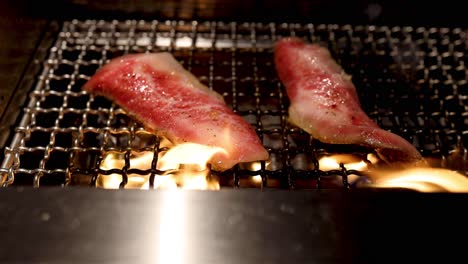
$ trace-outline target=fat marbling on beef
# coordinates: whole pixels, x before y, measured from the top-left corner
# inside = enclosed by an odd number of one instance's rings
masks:
[[[275,45],[274,54],[275,65],[280,79],[285,87],[290,100],[289,117],[291,122],[300,127],[322,142],[336,144],[355,144],[374,148],[383,159],[392,162],[408,162],[419,161],[422,157],[415,147],[400,136],[379,128],[377,124],[370,119],[361,108],[357,93],[351,79],[335,61],[327,49],[316,44],[308,44],[296,37],[280,39]]]
[[[253,128],[241,117],[233,112],[225,103],[222,96],[211,90],[200,82],[168,53],[153,53],[151,54],[133,54],[115,58],[101,68],[82,88],[86,91],[100,95],[112,100],[145,125],[145,127],[159,135],[167,137],[175,143],[190,142],[224,149],[224,153],[219,152],[211,158],[210,162],[215,170],[226,170],[241,162],[249,162],[268,159],[268,153]]]

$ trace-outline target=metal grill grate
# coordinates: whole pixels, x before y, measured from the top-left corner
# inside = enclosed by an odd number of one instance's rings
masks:
[[[111,59],[127,53],[169,51],[190,71],[204,83],[224,96],[226,103],[254,127],[271,155],[271,160],[255,168],[250,164],[242,164],[224,173],[211,172],[213,176],[219,177],[221,186],[279,188],[352,188],[348,177],[359,175],[357,171],[349,170],[342,164],[337,168],[326,170],[319,163],[319,158],[335,154],[350,153],[364,160],[372,150],[354,146],[324,144],[313,139],[309,135],[287,123],[288,99],[276,75],[273,63],[272,44],[280,37],[293,35],[328,46],[335,58],[354,79],[364,111],[382,127],[402,136],[415,145],[424,156],[437,158],[438,165],[467,173],[468,123],[468,91],[466,61],[467,33],[464,29],[334,25],[176,21],[66,21],[39,77],[14,138],[5,151],[5,159],[0,169],[3,185],[32,185],[37,187],[47,185],[99,185],[104,177],[119,175],[120,187],[129,187],[128,174],[149,175],[151,183],[157,173],[155,159],[144,169],[133,169],[130,158],[141,153],[154,153],[155,157],[162,151],[159,138],[145,131],[141,125],[128,117],[124,111],[104,98],[87,94],[80,88],[97,69]],[[105,169],[100,164],[109,152],[123,158],[119,168]],[[253,175],[261,175],[261,181],[252,181]]]

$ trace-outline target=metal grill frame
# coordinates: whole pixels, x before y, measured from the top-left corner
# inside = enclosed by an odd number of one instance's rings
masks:
[[[352,187],[348,180],[349,175],[361,175],[359,171],[348,170],[341,164],[338,169],[325,171],[320,168],[317,158],[338,153],[351,153],[368,162],[366,154],[373,151],[362,147],[323,144],[287,122],[288,99],[274,71],[272,47],[275,40],[284,36],[296,36],[327,46],[337,61],[353,77],[364,111],[383,128],[398,134],[415,144],[425,157],[437,157],[437,166],[455,169],[468,174],[467,150],[468,146],[468,91],[466,62],[467,31],[460,28],[443,28],[367,26],[352,25],[199,21],[136,21],[72,20],[64,23],[55,43],[50,49],[42,71],[10,145],[5,150],[5,158],[0,169],[0,176],[5,187],[17,182],[23,177],[34,187],[51,184],[64,186],[82,184],[95,186],[99,176],[114,174],[123,175],[120,187],[125,188],[129,174],[149,175],[151,185],[155,176],[165,173],[156,169],[157,155],[148,170],[131,169],[130,159],[133,152],[151,151],[157,153],[164,150],[159,147],[159,138],[154,136],[150,141],[155,143],[136,149],[132,145],[138,136],[147,134],[142,126],[129,118],[118,106],[82,91],[81,86],[94,72],[111,58],[128,53],[167,51],[173,53],[186,69],[193,72],[204,84],[222,94],[231,108],[249,121],[256,130],[274,160],[269,166],[262,161],[260,170],[253,170],[247,165],[239,165],[224,173],[212,172],[212,176],[218,176],[223,186],[245,187],[249,177],[261,174],[262,182],[252,187],[298,189],[307,188],[318,189],[336,187],[348,189]],[[105,153],[111,151],[123,153],[125,163],[122,168],[103,170],[100,165]],[[86,135],[96,135],[101,143],[86,147]],[[40,137],[49,141],[30,146],[31,137]],[[98,119],[98,127],[90,125],[92,117]],[[81,167],[82,159],[87,159],[91,166]],[[26,165],[30,158],[35,160],[35,166]],[[294,159],[299,156],[301,161],[297,167]],[[122,133],[124,139],[114,139]],[[61,140],[69,142],[62,145]]]

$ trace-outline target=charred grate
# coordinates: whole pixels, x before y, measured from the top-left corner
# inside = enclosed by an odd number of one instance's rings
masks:
[[[371,150],[353,146],[329,145],[316,141],[303,131],[288,124],[287,120],[288,98],[276,75],[273,63],[272,44],[280,37],[293,35],[328,46],[335,58],[354,79],[364,111],[382,127],[402,136],[415,145],[425,157],[435,157],[441,166],[467,173],[468,121],[468,92],[466,60],[467,31],[459,28],[440,28],[297,24],[177,21],[73,21],[65,22],[40,75],[10,146],[5,149],[5,158],[0,169],[3,185],[61,186],[78,185],[96,186],[107,175],[119,175],[120,187],[128,187],[128,174],[149,175],[151,181],[161,171],[156,170],[158,153],[166,150],[160,146],[160,139],[147,132],[121,109],[104,98],[82,92],[81,87],[97,69],[111,59],[127,53],[169,51],[205,84],[224,96],[226,103],[254,127],[271,155],[271,161],[255,167],[250,164],[242,164],[224,173],[212,172],[213,176],[219,177],[221,186],[305,189],[352,188],[348,177],[359,175],[357,171],[347,168],[342,164],[335,168],[326,170],[319,163],[320,158],[334,154],[352,154],[368,162],[367,155]],[[154,153],[153,157],[147,169],[133,169],[130,158],[142,153]],[[104,169],[100,164],[109,152],[123,159],[118,168]],[[261,180],[255,183],[250,180],[255,175],[261,175]]]

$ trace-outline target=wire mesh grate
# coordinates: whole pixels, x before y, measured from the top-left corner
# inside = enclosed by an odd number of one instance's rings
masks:
[[[223,96],[227,104],[254,127],[271,156],[270,161],[253,164],[239,164],[231,170],[222,173],[213,171],[211,176],[219,178],[221,186],[301,189],[350,188],[361,173],[343,164],[328,169],[320,162],[322,158],[338,154],[349,154],[366,163],[372,150],[357,146],[325,144],[313,139],[306,133],[288,123],[288,99],[274,69],[272,47],[275,40],[287,36],[296,36],[327,46],[336,60],[352,76],[364,111],[383,128],[400,135],[415,145],[424,156],[438,159],[439,165],[467,173],[468,119],[468,91],[466,62],[467,32],[459,28],[439,28],[333,25],[323,24],[252,23],[201,21],[122,21],[73,20],[64,23],[40,75],[10,146],[5,149],[5,159],[0,170],[3,186],[18,185],[101,186],[106,177],[115,176],[120,187],[141,186],[128,180],[132,174],[154,186],[154,179],[164,171],[157,170],[158,155],[167,150],[156,136],[144,130],[143,126],[128,116],[125,111],[103,97],[91,95],[81,90],[82,85],[103,65],[111,59],[129,53],[169,51],[203,83]],[[132,163],[143,153],[151,156],[144,167],[135,168]],[[119,158],[112,168],[101,165],[109,154]],[[453,159],[453,153],[463,154]]]

